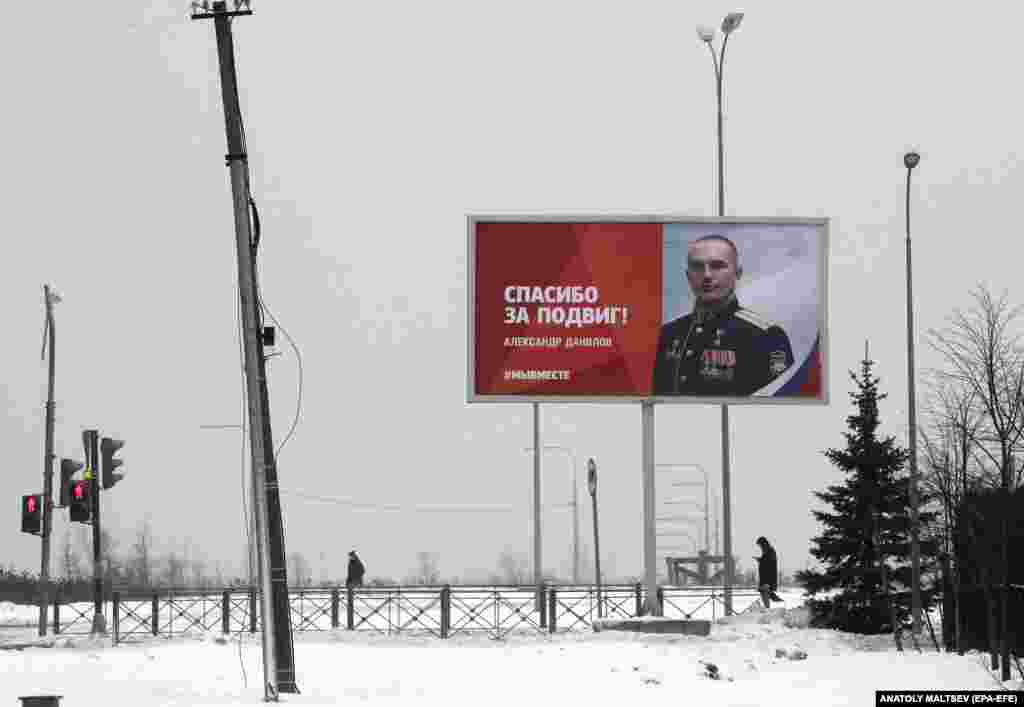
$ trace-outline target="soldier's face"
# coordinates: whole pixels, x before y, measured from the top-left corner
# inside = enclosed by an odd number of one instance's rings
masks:
[[[688,251],[687,276],[690,288],[697,300],[704,304],[715,304],[727,300],[735,290],[737,279],[741,273],[738,269],[734,253],[729,244],[716,240],[708,240],[690,244]]]

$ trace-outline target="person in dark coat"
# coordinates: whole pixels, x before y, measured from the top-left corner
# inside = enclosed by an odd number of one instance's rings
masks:
[[[365,572],[365,567],[354,550],[349,553],[348,571],[346,581],[346,587],[355,587],[362,586]]]
[[[772,600],[779,602],[783,601],[776,593],[778,585],[778,563],[776,551],[765,537],[761,536],[757,538],[756,542],[763,554],[756,559],[758,563],[758,586],[762,601],[766,609],[770,608]]]

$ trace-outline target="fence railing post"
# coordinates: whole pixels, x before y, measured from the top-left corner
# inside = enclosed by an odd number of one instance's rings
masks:
[[[445,584],[442,588],[441,593],[441,639],[447,639],[449,635],[450,621],[450,597],[451,589],[449,584]]]
[[[658,586],[656,592],[656,597],[659,610],[659,615],[664,617],[664,590],[662,586]]]
[[[113,641],[115,645],[119,642],[119,626],[120,604],[120,592],[115,591],[112,596],[113,604]]]
[[[540,626],[542,629],[547,628],[548,620],[547,613],[547,588],[543,584],[540,588],[540,600],[539,604],[540,612]]]
[[[59,613],[61,597],[61,592],[59,589],[55,594],[53,604],[53,631],[54,635],[59,635],[60,631],[60,622]]]
[[[222,631],[225,635],[230,633],[230,594],[229,590],[225,589],[222,594]]]
[[[548,589],[549,609],[549,627],[550,633],[555,633],[557,628],[557,593],[556,588],[553,586]]]
[[[339,610],[340,598],[338,588],[334,587],[331,591],[331,626],[333,630],[339,627]]]
[[[347,601],[346,611],[347,625],[347,630],[354,630],[355,626],[354,615],[354,590],[352,586],[348,586],[346,591]]]
[[[256,633],[257,629],[257,598],[255,588],[249,588],[249,615],[250,633]]]
[[[159,619],[159,593],[154,592],[151,602],[151,632],[153,636],[158,635]]]
[[[634,616],[638,617],[642,615],[643,605],[641,591],[641,585],[639,582],[634,585],[635,601],[635,612]]]

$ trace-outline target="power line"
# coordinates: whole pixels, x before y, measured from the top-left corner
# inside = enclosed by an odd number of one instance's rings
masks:
[[[462,512],[485,513],[522,512],[524,507],[505,504],[419,504],[411,505],[370,503],[347,498],[319,495],[285,489],[281,488],[280,493],[286,495],[319,502],[347,506],[355,510],[405,512],[429,512],[452,513]],[[557,511],[571,510],[571,504],[551,504],[543,507],[548,510]]]

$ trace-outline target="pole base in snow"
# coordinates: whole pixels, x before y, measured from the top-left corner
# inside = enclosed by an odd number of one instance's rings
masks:
[[[62,696],[28,696],[18,697],[21,701],[22,707],[59,707],[59,702],[62,698]]]
[[[101,614],[94,614],[91,632],[94,636],[95,634],[106,635],[105,617]]]
[[[593,622],[593,627],[596,632],[612,630],[629,631],[648,633],[664,633],[688,635],[706,636],[710,634],[711,621],[705,620],[662,619],[656,618],[646,620],[626,619],[622,620],[612,619],[600,619]]]

